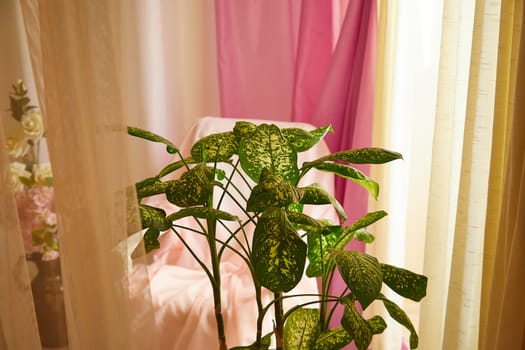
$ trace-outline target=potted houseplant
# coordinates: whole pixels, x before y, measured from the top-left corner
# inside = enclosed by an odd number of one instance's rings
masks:
[[[196,142],[191,149],[191,156],[184,157],[172,142],[152,132],[135,127],[128,127],[128,134],[148,140],[165,144],[167,152],[180,156],[178,160],[165,166],[158,174],[135,183],[147,251],[158,248],[160,232],[170,230],[184,241],[179,232],[185,228],[177,224],[181,218],[193,217],[201,222],[200,230],[190,230],[206,237],[211,258],[211,266],[207,266],[197,255],[192,254],[207,274],[212,286],[218,337],[220,350],[228,350],[221,307],[221,284],[220,267],[222,255],[227,248],[239,255],[251,272],[258,312],[255,342],[234,349],[269,349],[271,336],[275,338],[278,349],[339,349],[352,342],[361,350],[367,348],[375,334],[382,333],[387,324],[379,315],[366,320],[358,308],[365,309],[373,302],[383,303],[388,313],[410,331],[410,348],[417,348],[418,336],[405,312],[381,293],[383,283],[405,298],[419,302],[426,294],[427,277],[404,269],[379,262],[375,257],[361,252],[344,250],[352,238],[372,243],[374,237],[364,229],[387,214],[383,211],[371,212],[349,225],[331,222],[304,214],[303,206],[332,204],[344,222],[346,218],[344,211],[335,198],[316,184],[299,185],[304,175],[313,169],[330,172],[361,185],[377,198],[379,185],[351,164],[383,164],[403,157],[398,153],[378,148],[365,148],[332,153],[297,165],[297,154],[313,147],[332,129],[328,126],[309,131],[295,128],[281,129],[274,125],[265,124],[257,125],[246,121],[236,123],[234,130],[209,135]],[[287,292],[292,291],[304,274],[308,259],[307,276],[321,280],[319,297],[313,302],[294,306],[286,312],[282,308],[284,298],[293,298]],[[250,187],[250,195],[236,201],[243,218],[222,209],[217,197],[234,195],[236,188],[231,178],[235,173]],[[144,203],[145,198],[161,195],[180,209],[172,213]],[[348,287],[342,295],[330,295],[330,284],[337,269]],[[272,304],[274,311],[275,331],[269,334],[262,334],[262,321]],[[345,306],[340,327],[330,329],[329,325],[334,303]],[[216,235],[217,226],[225,222],[236,223],[228,239],[218,239]],[[251,240],[243,245],[238,237],[243,234],[248,221],[256,225]],[[263,305],[261,294],[263,288],[270,290],[274,297],[270,305]],[[187,249],[192,250],[191,245],[183,241]],[[313,303],[318,304],[318,308],[310,308]],[[170,179],[175,171],[178,177]]]

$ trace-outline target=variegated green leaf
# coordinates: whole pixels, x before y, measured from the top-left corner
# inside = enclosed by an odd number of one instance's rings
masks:
[[[166,214],[164,210],[159,208],[141,204],[139,205],[139,209],[141,220],[143,230],[145,228],[152,227],[160,231],[166,231],[171,227],[170,223],[166,218]]]
[[[137,137],[145,139],[150,141],[162,143],[166,145],[167,152],[172,154],[178,152],[178,150],[173,143],[165,138],[150,131],[145,130],[137,127],[127,126],[128,134]]]
[[[352,299],[347,298],[343,299],[344,309],[343,316],[341,320],[341,324],[353,339],[357,348],[360,350],[367,350],[372,340],[373,335],[373,331],[372,327],[368,321],[358,312]]]
[[[197,205],[201,205],[207,202],[209,196],[213,190],[213,185],[217,184],[212,181],[214,176],[212,168],[207,167],[203,164],[199,164],[185,173],[177,180],[170,181],[166,189],[166,197],[168,201],[180,207],[188,207]]]
[[[143,239],[144,243],[144,248],[146,252],[147,253],[155,249],[156,249],[160,248],[160,244],[158,240],[159,234],[160,236],[160,231],[153,227],[149,227],[151,228],[148,228],[144,235]]]
[[[303,196],[300,203],[307,204],[313,204],[318,205],[327,204],[331,204],[337,212],[343,222],[347,219],[347,217],[342,206],[337,200],[336,198],[326,191],[318,184],[314,184],[306,187],[300,187],[303,192]]]
[[[237,121],[235,125],[233,131],[236,138],[239,142],[242,139],[249,138],[256,130],[257,126],[253,123],[246,121]]]
[[[325,136],[328,131],[332,131],[331,125],[316,129],[312,131],[307,131],[303,129],[297,128],[288,128],[282,129],[282,133],[286,138],[295,148],[299,152],[303,152],[311,148],[320,142],[321,139]]]
[[[341,327],[338,327],[319,334],[313,347],[312,346],[312,350],[338,350],[349,344],[353,339],[348,332]]]
[[[158,181],[150,184],[144,185],[140,188],[137,188],[137,197],[140,199],[147,197],[165,193],[167,188],[171,185],[171,181],[163,182]]]
[[[332,253],[342,278],[365,310],[371,302],[377,298],[380,293],[383,278],[380,264],[375,257],[367,254],[355,251],[344,251],[332,250],[331,255]]]
[[[355,235],[355,232],[360,229],[364,228],[386,216],[387,214],[385,211],[381,210],[379,211],[371,212],[366,214],[353,223],[352,225],[345,228],[340,240],[337,244],[335,248],[339,250],[343,250],[349,242]]]
[[[306,245],[297,233],[287,218],[285,210],[276,208],[270,208],[263,212],[259,219],[255,229],[253,238],[251,259],[254,269],[256,277],[263,286],[275,293],[287,292],[294,288],[300,280],[304,271],[307,249]]]
[[[369,232],[363,229],[362,229],[355,231],[355,239],[366,243],[372,243],[375,239],[374,235],[373,235]]]
[[[297,184],[299,173],[297,165],[297,152],[282,134],[277,126],[273,125],[262,124],[257,127],[255,132],[248,138],[244,138],[240,140],[239,151],[239,156],[242,168],[245,172],[253,181],[258,182],[263,169],[268,169],[273,173],[279,176],[291,184]]]
[[[407,315],[404,310],[402,310],[399,306],[382,295],[378,298],[381,299],[387,311],[392,318],[405,327],[410,331],[410,338],[409,342],[410,344],[410,348],[413,349],[417,348],[419,340],[417,333],[412,323]]]
[[[369,325],[370,324],[372,331],[373,334],[381,334],[387,327],[387,325],[385,321],[381,316],[377,315],[368,320]]]
[[[324,162],[314,167],[317,169],[326,172],[330,172],[340,176],[351,180],[360,185],[364,188],[371,194],[373,198],[377,200],[379,192],[379,185],[374,181],[369,178],[363,173],[359,170],[351,166],[346,165],[337,163],[328,162]]]
[[[270,207],[285,207],[292,203],[299,202],[302,196],[302,191],[289,183],[284,181],[277,175],[271,173],[266,169],[264,169],[261,174],[261,178],[258,184],[253,189],[247,202],[247,210],[253,212],[261,212]]]
[[[135,187],[137,191],[146,186],[155,184],[156,183],[160,182],[158,177],[150,177],[136,183],[135,186]]]
[[[307,239],[309,264],[306,271],[306,275],[309,277],[317,277],[322,275],[323,271],[326,271],[329,265],[329,261],[327,258],[330,248],[334,247],[339,238],[342,233],[342,228],[333,226],[332,229],[332,233],[328,234],[324,234],[319,231],[308,232]]]
[[[270,333],[262,337],[260,347],[257,347],[257,346],[256,342],[248,346],[238,346],[228,349],[231,350],[268,350],[271,344],[271,338],[273,334],[274,333]]]
[[[203,156],[204,154],[206,157],[206,162],[223,162],[227,161],[235,154],[237,154],[238,144],[237,140],[233,132],[229,131],[228,132],[218,133],[209,135],[199,140],[192,146],[191,153],[192,158],[199,162],[204,161]]]
[[[322,225],[315,219],[303,213],[294,211],[288,211],[287,214],[289,221],[296,225],[300,227],[302,227],[306,230],[312,230],[313,228],[320,229]]]
[[[169,164],[162,169],[159,173],[158,178],[162,178],[167,175],[185,166],[185,165],[189,165],[199,163],[192,158],[188,158],[184,159],[184,161],[180,160]]]
[[[426,276],[417,274],[411,271],[401,268],[386,264],[380,264],[383,272],[383,282],[400,295],[415,301],[419,301],[426,296],[427,280]]]
[[[212,208],[206,207],[191,207],[182,209],[174,213],[169,215],[166,219],[171,222],[178,220],[185,217],[193,217],[205,219],[213,219],[229,221],[235,221],[239,220],[238,217],[231,214],[227,212]]]
[[[365,148],[343,151],[334,153],[322,158],[325,160],[336,161],[344,161],[355,164],[381,164],[389,162],[398,159],[402,159],[402,155],[400,153],[387,150],[386,149],[370,147],[371,148]]]
[[[320,323],[319,310],[310,308],[299,308],[291,313],[290,315],[286,320],[284,327],[284,344],[286,350],[310,350],[320,332]]]

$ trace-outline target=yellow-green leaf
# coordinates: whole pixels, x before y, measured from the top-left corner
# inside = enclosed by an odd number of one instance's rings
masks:
[[[291,313],[286,320],[284,328],[284,344],[286,350],[309,350],[313,345],[321,329],[320,324],[319,310],[310,308],[299,308]]]

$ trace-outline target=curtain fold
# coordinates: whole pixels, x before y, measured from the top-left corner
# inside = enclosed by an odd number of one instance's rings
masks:
[[[483,349],[517,349],[525,347],[525,307],[522,299],[525,294],[525,260],[523,252],[525,251],[525,220],[522,214],[525,207],[525,142],[523,136],[525,132],[525,119],[524,115],[525,107],[524,81],[525,77],[525,46],[523,20],[523,2],[507,3],[504,8],[508,10],[515,26],[511,30],[514,35],[521,32],[519,40],[511,35],[507,38],[514,49],[519,41],[519,50],[514,50],[510,57],[518,57],[515,91],[511,80],[507,103],[501,101],[507,112],[512,112],[510,142],[504,168],[505,170],[503,196],[499,218],[494,256],[493,274],[487,287],[491,286],[490,293],[487,297],[487,309],[486,326],[483,341]],[[512,58],[509,67],[511,71],[516,68]]]

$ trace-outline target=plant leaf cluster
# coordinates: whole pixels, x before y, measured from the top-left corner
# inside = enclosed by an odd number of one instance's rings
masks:
[[[258,125],[244,121],[236,124],[233,130],[209,135],[199,140],[193,145],[190,156],[184,158],[170,141],[151,132],[133,127],[127,129],[131,135],[164,144],[168,152],[178,154],[180,159],[166,166],[158,174],[137,183],[136,188],[143,228],[147,230],[144,239],[148,250],[159,248],[158,237],[161,232],[171,230],[182,240],[175,221],[188,216],[205,221],[199,229],[187,228],[191,231],[207,237],[214,266],[219,266],[223,250],[231,249],[245,260],[252,274],[256,297],[260,297],[260,289],[265,288],[274,293],[274,303],[277,307],[293,290],[305,273],[312,278],[319,277],[322,282],[317,308],[298,305],[286,314],[276,314],[276,335],[286,349],[339,349],[353,341],[360,350],[368,347],[374,335],[382,333],[387,324],[379,315],[366,320],[360,311],[377,301],[383,303],[388,313],[411,332],[410,348],[417,348],[418,339],[414,328],[405,312],[381,293],[384,284],[403,297],[416,301],[422,300],[426,293],[426,277],[401,268],[381,263],[372,255],[344,249],[353,238],[370,244],[375,238],[366,228],[387,215],[384,211],[371,212],[349,225],[344,224],[347,218],[343,208],[334,196],[316,184],[299,184],[304,175],[313,169],[330,173],[359,184],[375,198],[379,196],[379,185],[356,168],[353,164],[383,164],[403,157],[399,153],[379,148],[366,148],[337,152],[298,165],[298,155],[319,143],[332,128],[327,126],[310,131],[296,128],[280,128],[275,125],[264,124]],[[223,211],[214,199],[215,194],[235,196],[237,190],[231,180],[234,173],[239,174],[250,187],[250,195],[237,201],[239,212],[256,224],[250,243],[240,249],[232,247],[231,241],[241,242],[237,236],[242,233],[246,224],[237,214]],[[310,205],[331,205],[339,215],[339,222],[335,223],[303,213],[303,208]],[[268,349],[270,335],[262,336],[260,325],[270,305],[258,307],[258,329],[255,343],[234,349]],[[180,209],[168,215],[163,209],[141,204],[142,199],[156,195],[163,195]],[[215,238],[216,227],[224,221],[238,221],[239,229],[230,231],[231,238],[224,242]],[[337,270],[348,288],[341,296],[330,296],[330,285]],[[345,306],[340,328],[328,328],[333,312],[333,303]],[[220,300],[220,278],[218,269],[207,270],[216,300]],[[163,181],[163,177],[175,171],[183,172],[176,180]],[[221,349],[227,349],[221,333],[221,315],[217,315]],[[222,169],[230,167],[230,174]],[[198,262],[206,270],[204,262]]]

